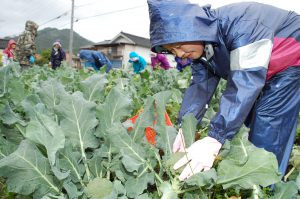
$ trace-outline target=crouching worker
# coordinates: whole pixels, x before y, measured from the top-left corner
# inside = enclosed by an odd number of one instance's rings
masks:
[[[249,139],[255,146],[262,148],[276,155],[280,172],[285,175],[296,134],[297,124],[300,106],[300,58],[299,54],[300,46],[300,17],[297,13],[280,9],[269,5],[253,2],[237,3],[214,9],[207,6],[202,7],[197,4],[191,4],[188,0],[170,1],[148,0],[150,19],[150,38],[152,51],[158,53],[171,53],[178,57],[192,59],[191,67],[193,78],[190,86],[185,93],[178,119],[179,125],[183,116],[189,113],[193,113],[200,123],[210,101],[221,78],[227,80],[227,86],[220,99],[218,111],[211,121],[208,136],[192,144],[188,151],[187,158],[180,160],[175,164],[174,170],[189,163],[179,177],[182,181],[196,173],[208,170],[212,167],[215,158],[225,141],[233,138],[244,123],[250,128]],[[184,141],[179,133],[173,146],[174,153],[184,146]]]
[[[81,60],[82,66],[89,69],[98,71],[99,69],[105,65],[106,65],[106,72],[109,72],[112,68],[112,64],[108,58],[102,53],[98,51],[90,50],[81,50],[79,54],[79,56]]]
[[[155,145],[156,143],[156,134],[155,130],[151,127],[146,127],[145,130],[145,134],[146,140],[147,140],[149,144]],[[133,126],[141,113],[143,112],[143,109],[141,109],[136,115],[131,118],[130,118],[126,121],[130,123],[129,126],[128,130],[129,132],[133,130]],[[168,112],[165,112],[165,116],[166,126],[172,126],[172,123],[167,113]],[[153,124],[155,127],[156,123],[156,119]]]
[[[130,60],[129,58],[128,62],[131,63],[135,74],[143,73],[145,71],[146,65],[147,64],[144,58],[140,56],[135,52],[130,52],[129,56]]]

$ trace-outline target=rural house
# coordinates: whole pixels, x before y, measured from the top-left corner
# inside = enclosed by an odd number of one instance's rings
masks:
[[[6,48],[9,41],[9,39],[0,39],[0,52],[1,52]]]
[[[137,52],[140,56],[144,57],[146,61],[150,64],[150,39],[138,36],[123,32],[120,32],[120,33],[110,40],[105,40],[96,44],[87,46],[81,47],[81,49],[87,49],[100,51],[106,55],[111,61],[113,65],[113,67],[119,68],[120,67],[126,67],[128,64],[129,54],[132,50],[133,51]],[[171,65],[174,65],[174,61],[170,61],[175,59],[171,57],[170,56],[169,59]]]

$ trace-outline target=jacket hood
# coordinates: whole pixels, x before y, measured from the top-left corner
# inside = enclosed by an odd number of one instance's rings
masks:
[[[25,27],[25,31],[31,32],[34,36],[37,36],[37,30],[39,26],[34,22],[32,21],[26,21]]]
[[[217,23],[214,10],[211,10],[209,6],[200,7],[198,4],[192,4],[188,1],[184,0],[148,0],[149,13],[150,21],[150,34],[151,50],[154,52],[159,52],[163,51],[161,45],[167,44],[192,41],[217,42]]]
[[[25,28],[25,30],[31,31],[34,30],[36,31],[38,28],[39,27],[35,22],[31,21],[26,21]]]
[[[140,56],[135,52],[130,52],[129,57],[132,58]]]
[[[16,44],[16,41],[12,39],[10,39],[8,43],[7,48],[10,49],[13,47],[10,47],[14,44]]]
[[[52,46],[59,45],[57,46],[62,47],[60,42],[59,41],[55,41]]]

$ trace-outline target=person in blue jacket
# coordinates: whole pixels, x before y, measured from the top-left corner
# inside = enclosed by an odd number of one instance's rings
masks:
[[[188,58],[181,58],[176,56],[175,58],[176,64],[177,62],[176,69],[179,70],[181,72],[182,72],[184,68],[190,65],[191,65],[192,61],[192,59]]]
[[[132,63],[135,75],[136,74],[138,74],[143,72],[144,70],[145,72],[146,64],[147,64],[144,58],[140,56],[135,52],[130,52],[129,57],[129,61],[127,62]]]
[[[83,59],[83,64],[86,68],[90,67],[97,71],[98,70],[105,65],[106,65],[106,72],[109,72],[112,68],[112,64],[108,58],[101,52],[93,50],[82,50],[79,52],[79,56],[82,61]]]
[[[254,2],[236,3],[221,7],[217,9],[211,9],[209,5],[201,7],[197,4],[192,4],[186,0],[163,1],[157,0],[148,0],[150,20],[150,38],[152,51],[158,53],[171,53],[181,58],[189,58],[193,60],[191,68],[193,77],[192,81],[185,93],[179,114],[179,124],[182,117],[188,113],[193,113],[200,123],[209,102],[221,78],[227,80],[227,86],[220,99],[218,111],[211,121],[208,136],[192,144],[188,150],[188,161],[186,157],[178,161],[173,167],[177,169],[190,161],[181,174],[179,179],[184,180],[194,174],[211,168],[216,155],[226,140],[231,140],[245,122],[250,129],[249,139],[253,144],[274,153],[277,157],[280,173],[285,174],[295,137],[300,105],[300,15],[294,12],[281,9],[268,5]],[[173,145],[173,152],[183,149],[184,145],[180,129]]]

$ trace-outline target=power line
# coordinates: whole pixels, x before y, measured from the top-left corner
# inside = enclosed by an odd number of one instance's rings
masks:
[[[140,6],[137,6],[124,9],[117,10],[104,13],[99,14],[86,17],[81,18],[77,18],[74,22],[77,22],[81,20],[85,20],[87,19],[101,16],[106,15],[112,14],[116,13],[130,10],[139,8],[144,7],[146,6],[144,5]],[[64,27],[65,26],[70,24],[70,22],[67,23],[59,27],[60,28]]]
[[[55,20],[57,20],[64,16],[67,16],[68,14],[71,10],[68,10],[61,14],[56,17],[53,18],[47,21],[46,21],[39,25],[40,26],[42,26],[46,24]],[[96,3],[88,3],[86,4],[75,6],[75,9],[83,7],[94,4]],[[75,22],[76,22],[79,20],[77,19]]]
[[[125,11],[139,8],[144,7],[146,6],[144,5],[140,6],[137,6],[124,9],[117,10],[104,13],[99,14],[86,17],[79,19],[80,20],[84,20],[90,18],[101,16],[115,13],[120,12],[121,12]]]
[[[42,26],[46,24],[55,20],[59,19],[64,16],[68,16],[66,15],[71,11],[69,10],[65,12],[60,15],[45,22],[39,25],[40,26]]]

